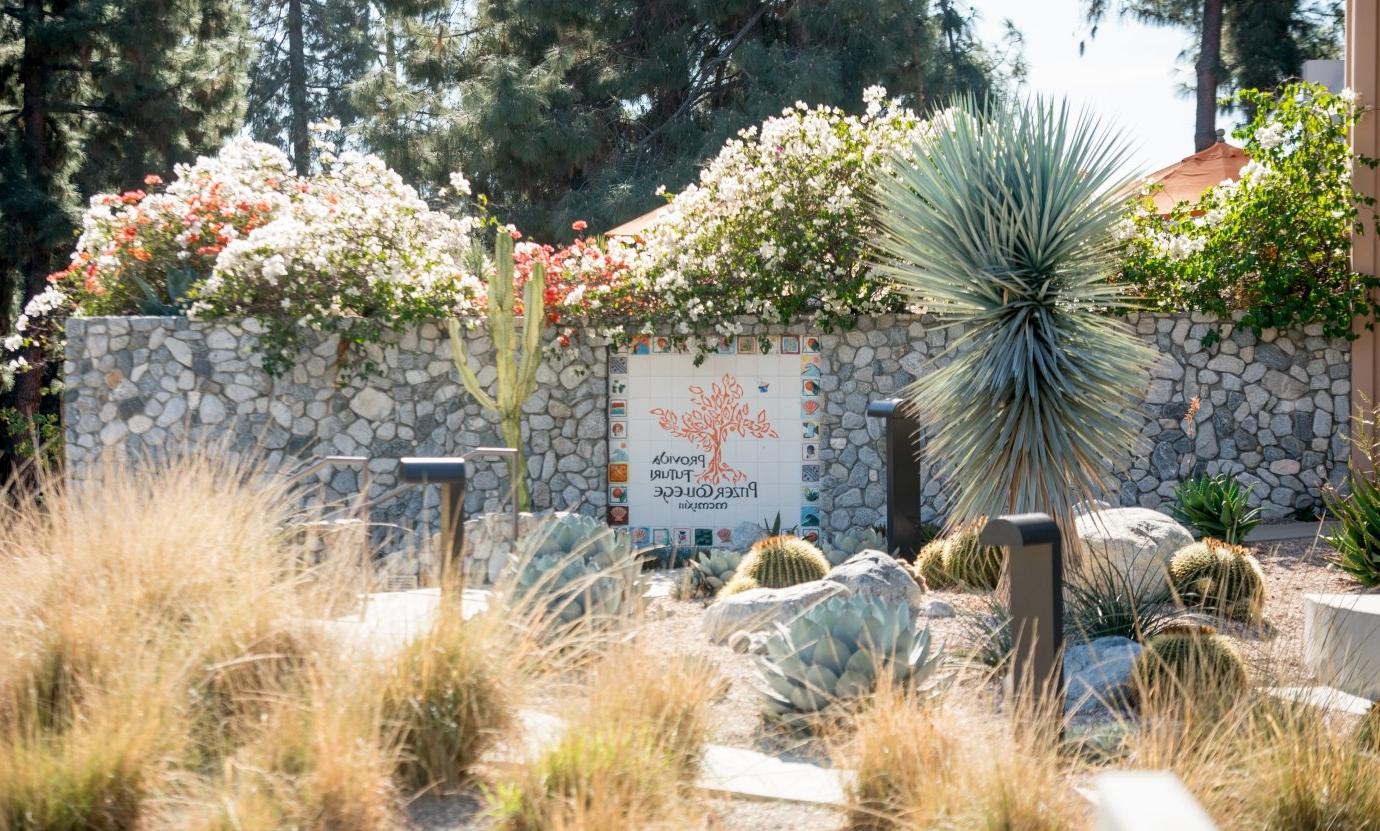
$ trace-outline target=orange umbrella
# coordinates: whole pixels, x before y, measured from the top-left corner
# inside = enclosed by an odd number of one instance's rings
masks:
[[[1149,175],[1148,180],[1163,185],[1162,189],[1153,196],[1157,209],[1162,213],[1168,213],[1176,203],[1183,201],[1195,203],[1205,191],[1227,179],[1238,180],[1242,169],[1250,160],[1244,150],[1220,140],[1209,148],[1194,154]]]

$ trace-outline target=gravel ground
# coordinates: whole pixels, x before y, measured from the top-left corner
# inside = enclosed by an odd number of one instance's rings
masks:
[[[1219,622],[1218,630],[1237,639],[1263,681],[1274,682],[1300,678],[1302,671],[1303,594],[1315,592],[1360,592],[1343,574],[1326,563],[1332,549],[1320,539],[1256,544],[1251,548],[1262,564],[1268,586],[1264,625],[1258,627]],[[727,685],[726,692],[712,703],[714,728],[712,743],[751,748],[827,763],[827,750],[814,746],[788,745],[763,730],[758,713],[756,675],[752,658],[709,643],[699,628],[707,601],[664,599],[656,601],[656,612],[639,637],[653,652],[702,655],[713,661]],[[705,829],[828,831],[841,827],[841,814],[830,809],[816,806],[711,796],[705,799]],[[479,802],[476,791],[456,796],[417,800],[411,811],[417,827],[426,831],[471,831],[487,827],[478,816]],[[984,611],[990,595],[960,591],[931,591],[926,597],[949,601],[959,613],[955,618],[929,620],[934,637],[953,653],[967,645],[966,621]],[[962,683],[981,683],[973,674]]]

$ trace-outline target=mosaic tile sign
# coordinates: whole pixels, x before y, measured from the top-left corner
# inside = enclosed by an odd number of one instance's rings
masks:
[[[821,405],[819,338],[801,335],[725,338],[698,368],[689,352],[676,350],[668,337],[642,336],[610,356],[609,436],[609,524],[630,529],[635,546],[665,546],[682,551],[734,544],[735,528],[745,523],[759,525],[780,515],[783,528],[797,527],[800,535],[817,540],[821,521],[819,503],[819,420]]]

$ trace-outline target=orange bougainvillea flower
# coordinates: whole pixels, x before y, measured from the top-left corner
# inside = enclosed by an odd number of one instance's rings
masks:
[[[587,229],[588,225],[586,221],[582,220],[576,220],[571,224],[572,229],[577,232],[582,232]]]
[[[162,178],[156,174],[149,174],[144,177],[144,183],[148,186],[154,186],[163,184]]]
[[[136,259],[142,262],[149,262],[152,258],[151,253],[145,249],[137,247],[130,247],[130,254]]]

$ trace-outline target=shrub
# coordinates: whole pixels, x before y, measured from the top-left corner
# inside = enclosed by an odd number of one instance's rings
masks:
[[[763,689],[763,713],[770,719],[795,726],[835,704],[870,696],[883,677],[899,689],[914,690],[934,673],[942,659],[939,652],[932,653],[929,629],[917,630],[913,616],[904,604],[889,607],[875,599],[855,596],[830,598],[814,606],[766,641],[766,656],[759,660],[759,669],[767,686]]]
[[[509,696],[492,642],[477,624],[467,624],[450,615],[441,615],[431,630],[392,660],[383,687],[383,718],[398,744],[401,781],[419,789],[440,785],[456,786],[465,779],[471,766],[511,722],[512,714]]]
[[[1184,603],[1197,606],[1227,618],[1255,623],[1259,622],[1265,603],[1264,574],[1258,561],[1245,548],[1209,538],[1185,547],[1175,553],[1170,563],[1169,574],[1174,591]]]
[[[957,528],[945,538],[942,559],[942,571],[956,582],[966,587],[981,590],[993,590],[998,586],[1003,572],[1005,554],[1003,548],[995,546],[983,546],[979,544],[979,536],[983,522],[979,522]]]
[[[786,535],[768,537],[754,544],[741,564],[738,573],[756,582],[759,586],[767,588],[784,588],[801,583],[822,579],[829,570],[828,561],[817,547],[802,538]]]
[[[1224,473],[1216,475],[1204,475],[1181,482],[1175,489],[1175,501],[1171,508],[1173,516],[1190,527],[1198,538],[1209,537],[1237,545],[1244,543],[1246,535],[1260,523],[1260,509],[1249,507],[1250,491],[1229,475]]]
[[[929,589],[943,589],[954,585],[954,579],[944,570],[943,559],[946,542],[941,536],[928,542],[920,549],[912,566],[912,572],[918,583]]]
[[[1249,677],[1244,661],[1235,646],[1224,636],[1194,631],[1170,631],[1157,635],[1146,642],[1134,668],[1135,687],[1143,701],[1199,701],[1214,703],[1235,700],[1249,688]]]

